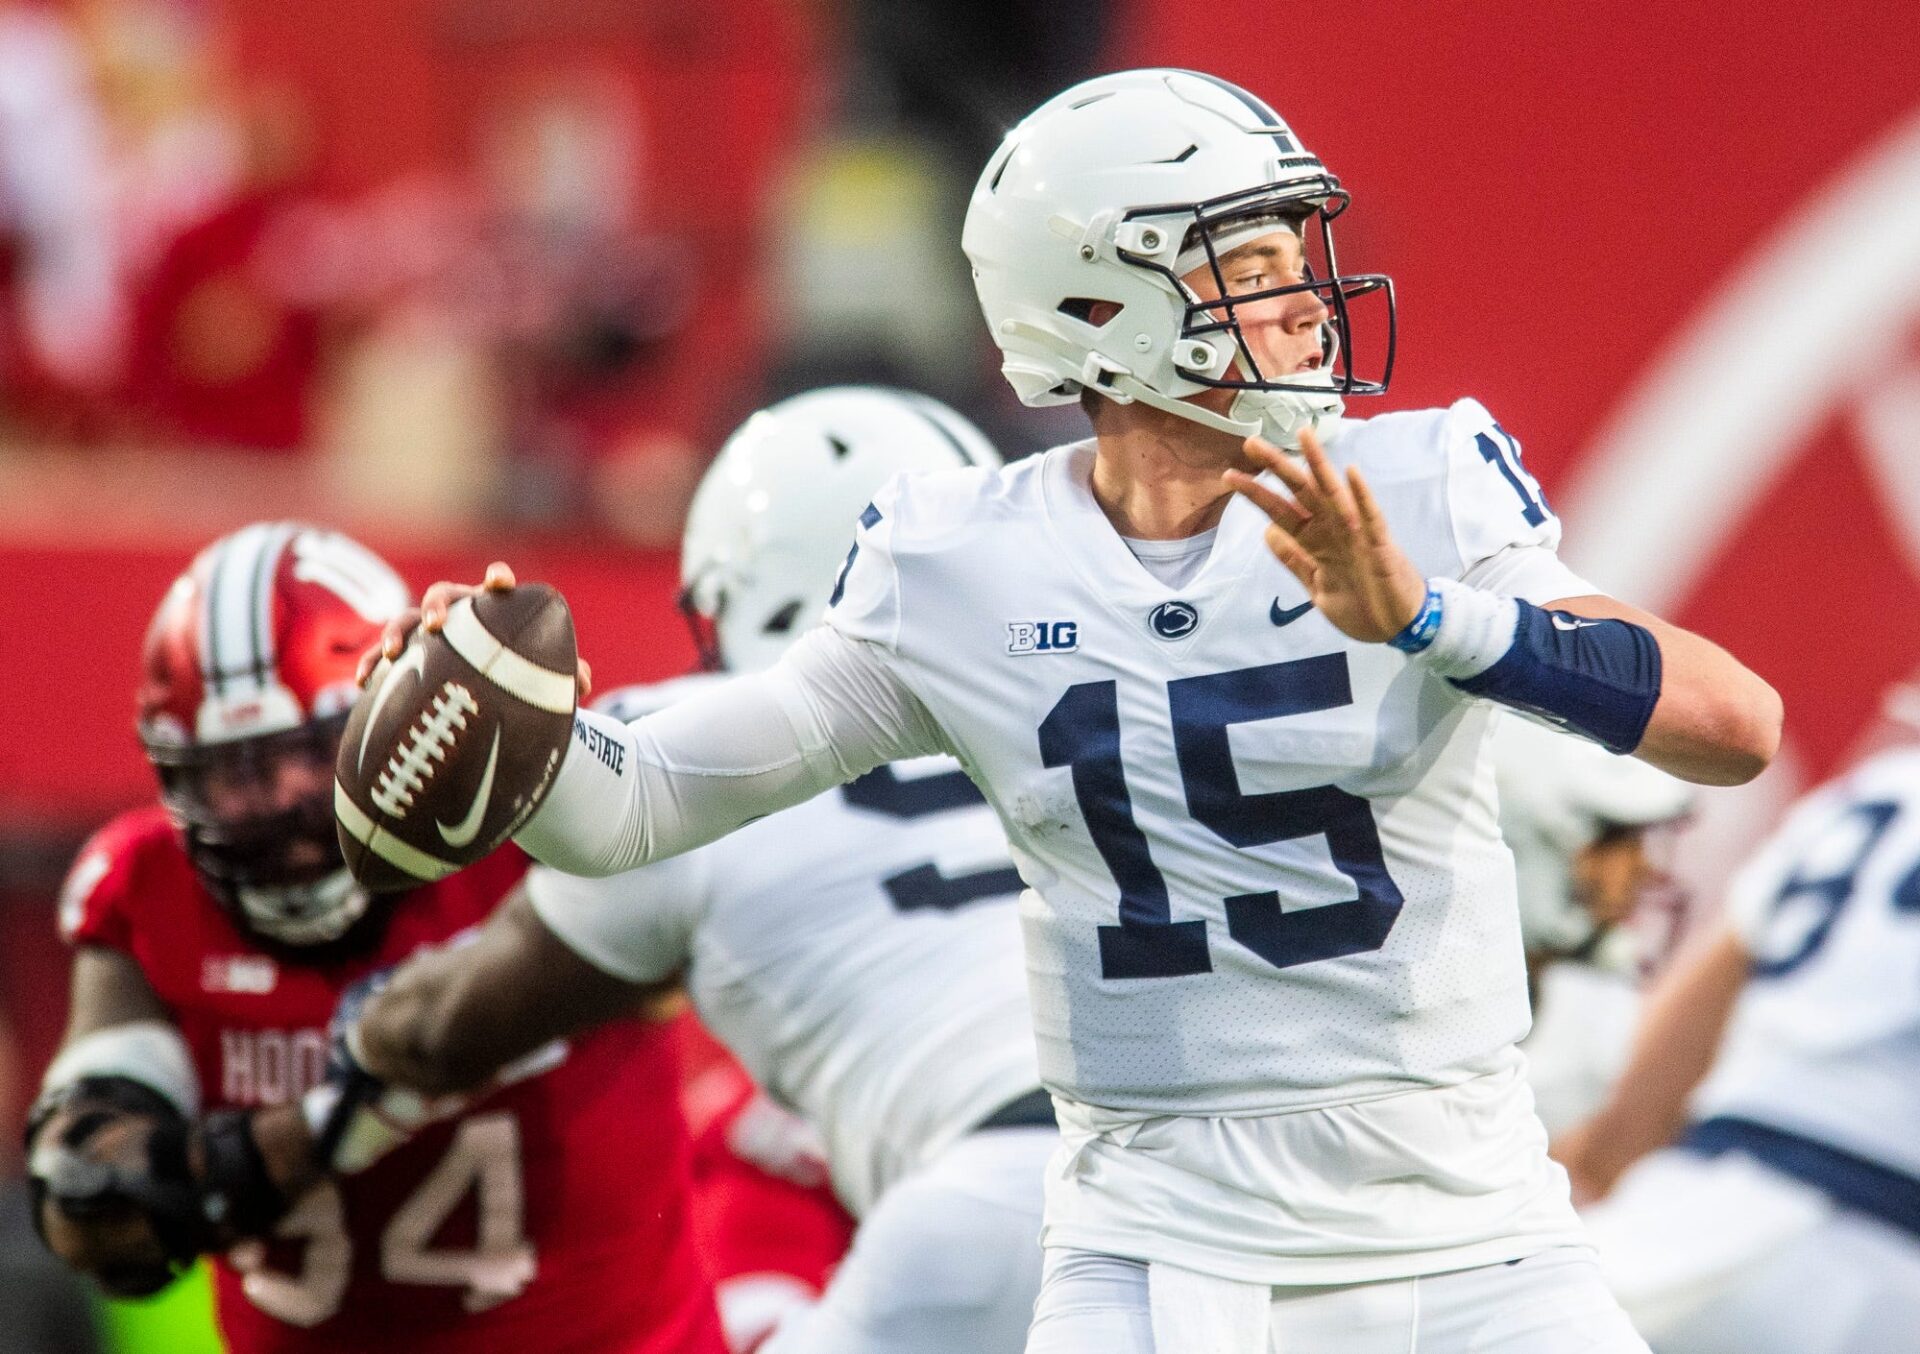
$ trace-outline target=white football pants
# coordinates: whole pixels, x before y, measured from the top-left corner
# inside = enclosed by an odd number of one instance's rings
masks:
[[[1606,1277],[1659,1354],[1910,1354],[1920,1347],[1920,1240],[1875,1219],[1839,1209],[1820,1191],[1779,1174],[1736,1152],[1711,1159],[1671,1149],[1638,1162],[1606,1201],[1585,1213]]]
[[[928,1165],[894,1184],[860,1223],[849,1252],[817,1304],[784,1320],[760,1354],[1021,1354],[1040,1283],[1040,1235],[1045,1170],[1060,1141],[1054,1128],[995,1129],[965,1136]]]
[[[1248,1321],[1216,1322],[1171,1337],[1157,1350],[1149,1301],[1149,1267],[1143,1262],[1067,1249],[1047,1250],[1044,1282],[1025,1354],[1212,1354],[1649,1354],[1603,1282],[1592,1253],[1581,1247],[1557,1247],[1519,1261],[1413,1278],[1337,1286],[1264,1288]],[[1202,1283],[1228,1283],[1191,1275]]]

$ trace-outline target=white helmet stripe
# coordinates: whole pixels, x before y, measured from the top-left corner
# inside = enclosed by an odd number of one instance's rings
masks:
[[[293,530],[285,523],[254,524],[233,534],[222,546],[211,567],[206,592],[202,654],[203,676],[210,691],[222,696],[261,691],[266,686],[276,659],[272,636],[273,579],[281,554]]]

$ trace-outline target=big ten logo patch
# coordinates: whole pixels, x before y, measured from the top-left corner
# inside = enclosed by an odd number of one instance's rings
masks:
[[[1035,654],[1074,651],[1077,647],[1077,622],[1068,620],[1009,621],[1008,626],[1009,637],[1007,652],[1013,655]]]

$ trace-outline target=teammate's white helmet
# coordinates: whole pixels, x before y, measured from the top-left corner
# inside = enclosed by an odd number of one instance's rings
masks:
[[[1381,394],[1391,373],[1394,322],[1391,283],[1385,276],[1338,274],[1329,222],[1346,206],[1347,195],[1269,106],[1243,89],[1203,73],[1151,68],[1100,76],[1050,99],[1011,131],[986,166],[971,197],[963,237],[985,318],[1004,357],[1003,372],[1023,402],[1033,406],[1070,402],[1087,388],[1123,402],[1137,400],[1243,437],[1257,432],[1280,445],[1295,446],[1301,429],[1342,411],[1342,394]],[[1243,340],[1231,305],[1201,306],[1181,277],[1210,262],[1222,295],[1229,291],[1218,271],[1218,255],[1284,225],[1299,234],[1310,268],[1308,282],[1235,297],[1236,304],[1311,289],[1331,312],[1322,336],[1326,360],[1315,373],[1263,374]],[[1349,308],[1355,297],[1378,294],[1386,304],[1385,360],[1372,380],[1355,376]],[[1209,387],[1240,390],[1226,418],[1184,401]],[[1089,319],[1091,302],[1118,303],[1119,314],[1098,327]]]
[[[726,442],[694,495],[683,539],[681,607],[693,624],[707,665],[748,672],[768,667],[823,613],[848,552],[858,519],[882,484],[895,473],[1002,463],[1000,453],[967,419],[935,400],[909,392],[875,387],[829,387],[787,399],[751,416]]]
[[[1528,950],[1570,955],[1591,948],[1600,928],[1576,896],[1573,866],[1575,857],[1611,829],[1650,827],[1678,821],[1693,808],[1693,787],[1642,761],[1614,754],[1580,737],[1556,731],[1519,716],[1497,715],[1492,741],[1502,832],[1515,857],[1523,936]]]

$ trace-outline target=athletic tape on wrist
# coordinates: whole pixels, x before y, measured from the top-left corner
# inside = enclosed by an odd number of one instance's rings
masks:
[[[190,1051],[176,1027],[163,1021],[139,1021],[115,1025],[85,1034],[62,1050],[48,1068],[41,1086],[41,1099],[47,1099],[86,1077],[121,1077],[146,1087],[168,1100],[187,1120],[199,1116],[200,1090]]]
[[[1458,681],[1478,676],[1499,661],[1512,648],[1519,622],[1518,601],[1452,579],[1436,578],[1428,580],[1429,607],[1439,611],[1439,619],[1427,644],[1411,656],[1441,676]]]

